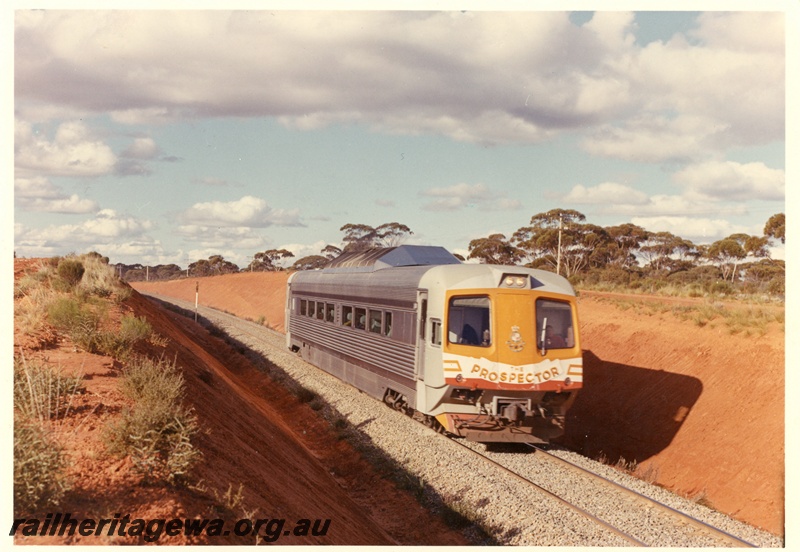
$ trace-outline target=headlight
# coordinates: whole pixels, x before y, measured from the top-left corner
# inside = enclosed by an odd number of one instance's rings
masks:
[[[504,274],[501,280],[500,286],[508,288],[526,288],[528,280],[528,277],[524,275],[514,274]]]

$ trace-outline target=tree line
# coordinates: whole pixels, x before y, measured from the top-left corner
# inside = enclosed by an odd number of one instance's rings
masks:
[[[730,294],[737,290],[778,295],[785,293],[785,262],[769,258],[770,240],[785,242],[785,213],[775,214],[766,221],[762,235],[735,233],[709,244],[698,244],[669,232],[652,232],[631,223],[604,227],[587,222],[585,215],[575,210],[554,209],[531,217],[529,224],[520,228],[510,236],[495,234],[469,241],[467,259],[490,264],[526,266],[558,272],[576,284],[658,288],[668,284],[693,285],[705,291]],[[328,244],[317,254],[303,257],[287,265],[294,255],[286,249],[272,249],[256,253],[249,264],[242,268],[218,255],[194,262],[185,270],[173,264],[150,267],[139,265],[117,265],[120,275],[128,281],[171,279],[190,276],[207,276],[247,271],[309,270],[320,268],[341,253],[402,244],[413,233],[407,225],[391,222],[375,227],[363,224],[346,224],[341,227],[343,248]]]

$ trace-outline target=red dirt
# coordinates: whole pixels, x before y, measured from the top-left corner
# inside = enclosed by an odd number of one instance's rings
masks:
[[[284,518],[290,530],[298,519],[332,519],[326,537],[282,535],[276,544],[388,545],[397,544],[454,546],[467,544],[466,539],[417,503],[414,497],[382,478],[310,408],[253,366],[246,358],[184,317],[161,309],[134,291],[132,297],[111,314],[116,321],[125,312],[146,317],[158,335],[166,338],[167,345],[147,343],[138,352],[175,361],[182,370],[186,385],[186,401],[195,410],[201,430],[194,443],[204,456],[192,474],[192,486],[175,487],[162,483],[147,483],[132,468],[130,461],[109,455],[103,442],[102,432],[128,404],[118,387],[121,365],[110,358],[78,351],[66,338],[53,345],[47,342],[33,343],[15,331],[15,353],[23,352],[27,361],[42,360],[83,377],[87,392],[75,396],[69,415],[53,425],[56,437],[70,457],[67,473],[74,485],[59,506],[46,511],[70,512],[72,518],[113,518],[116,513],[146,520],[180,518],[224,518],[228,529],[240,518],[259,519]],[[142,538],[113,536],[17,537],[18,544],[113,544],[142,542]],[[159,544],[255,544],[255,537],[235,537],[232,532],[229,536],[195,538],[160,536]],[[221,497],[231,486],[234,492],[242,485],[243,504],[231,510]],[[46,512],[37,513],[43,521]],[[193,281],[185,283],[194,290]]]
[[[569,415],[564,443],[592,457],[602,457],[612,462],[636,463],[638,475],[683,495],[703,500],[718,510],[781,536],[784,532],[784,332],[774,323],[755,335],[731,334],[723,320],[716,319],[701,327],[670,312],[652,308],[653,302],[671,305],[677,300],[629,295],[624,304],[604,294],[584,292],[579,301],[586,385]],[[133,284],[135,288],[193,301],[198,281],[200,303],[254,320],[264,316],[267,324],[282,331],[286,273],[250,273],[207,278]],[[702,305],[704,300],[680,299],[682,305]],[[626,308],[647,303],[651,308]]]

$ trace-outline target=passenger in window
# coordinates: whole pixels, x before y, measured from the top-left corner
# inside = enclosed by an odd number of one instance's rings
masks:
[[[475,329],[470,325],[466,323],[463,328],[462,334],[459,343],[471,345],[479,345],[480,341],[477,333]]]
[[[366,326],[366,310],[358,308],[355,311],[355,328],[360,330],[364,330]]]
[[[370,326],[369,331],[373,333],[381,333],[381,328],[382,322],[381,324],[380,314],[376,315],[370,314]]]
[[[545,332],[545,342],[547,348],[566,348],[566,343],[562,336],[561,336],[556,333],[551,325],[547,325]]]

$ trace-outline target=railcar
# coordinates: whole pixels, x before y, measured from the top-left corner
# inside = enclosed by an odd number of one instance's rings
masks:
[[[407,245],[342,254],[320,270],[295,272],[288,280],[286,312],[286,344],[310,363],[379,400],[414,415],[436,429],[477,442],[519,442],[544,443],[563,434],[565,416],[583,382],[577,308],[574,290],[566,279],[546,271],[518,267],[463,263],[441,247]]]

